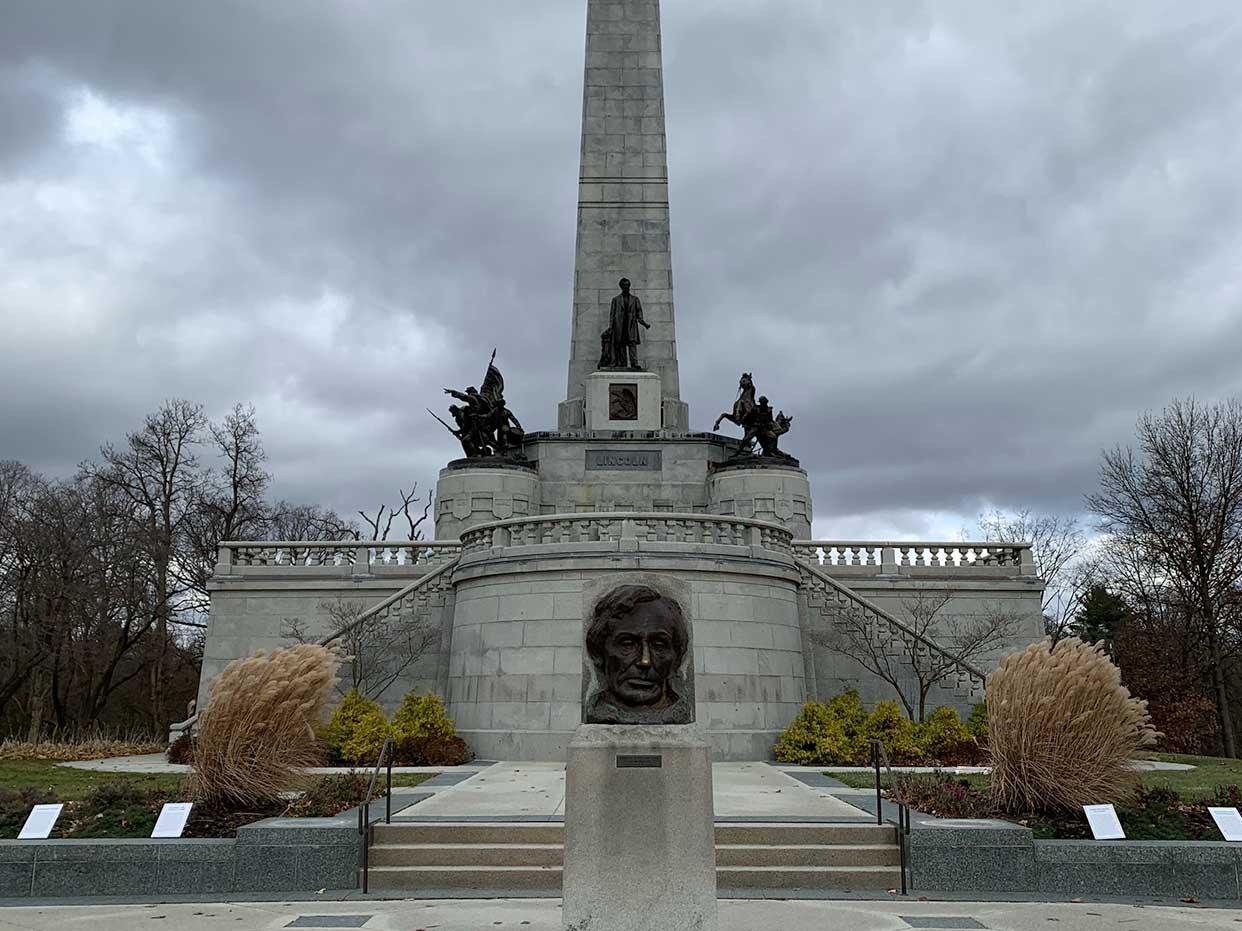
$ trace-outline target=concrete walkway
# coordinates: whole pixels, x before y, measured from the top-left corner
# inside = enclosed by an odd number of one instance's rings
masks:
[[[367,931],[480,931],[491,928],[530,931],[561,931],[561,912],[559,899],[509,900],[378,901],[108,906],[56,906],[0,908],[0,931],[130,931],[141,928],[174,928],[178,931],[271,931],[288,928],[361,928]],[[1105,904],[992,903],[895,901],[784,901],[722,900],[719,904],[721,931],[753,931],[758,928],[780,927],[781,931],[907,931],[911,928],[988,929],[995,931],[1031,931],[1058,928],[1068,931],[1101,931],[1124,928],[1128,931],[1203,931],[1238,927],[1242,911]]]
[[[397,817],[460,817],[464,818],[563,817],[565,796],[564,764],[551,763],[499,763],[454,786],[440,790],[435,796],[397,813]],[[803,817],[823,819],[868,817],[866,812],[834,797],[828,790],[809,786],[766,763],[717,763],[712,766],[716,817],[756,819]]]

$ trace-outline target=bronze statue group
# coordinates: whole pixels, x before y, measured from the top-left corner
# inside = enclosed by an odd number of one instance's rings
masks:
[[[481,388],[469,387],[464,393],[445,387],[444,392],[463,403],[448,408],[456,427],[450,425],[430,411],[461,443],[466,459],[478,459],[496,457],[523,461],[524,430],[515,415],[507,408],[503,394],[505,381],[494,363],[496,354],[494,349]],[[782,411],[774,415],[767,397],[757,397],[752,373],[743,373],[739,381],[738,395],[731,412],[722,413],[713,426],[713,432],[727,419],[745,431],[733,459],[752,457],[797,463],[792,457],[778,449],[779,438],[789,431],[793,419]],[[624,278],[618,283],[621,291],[611,302],[608,327],[601,336],[600,369],[641,370],[637,347],[641,342],[640,328],[651,329],[644,318],[641,300],[630,291],[630,281]]]

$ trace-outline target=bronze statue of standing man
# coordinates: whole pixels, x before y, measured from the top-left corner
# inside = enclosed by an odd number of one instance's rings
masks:
[[[641,300],[629,291],[631,284],[628,278],[622,278],[618,284],[622,292],[613,298],[610,307],[609,328],[604,339],[606,362],[613,367],[639,369],[638,347],[641,342],[641,334],[639,327],[649,329],[650,325],[644,320]]]

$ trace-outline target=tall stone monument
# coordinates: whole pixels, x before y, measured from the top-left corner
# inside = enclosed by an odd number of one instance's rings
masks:
[[[659,3],[652,0],[589,0],[588,9],[573,314],[567,395],[559,410],[559,429],[688,430],[688,409],[680,397],[674,314]],[[640,301],[645,325],[641,330],[641,372],[610,372],[600,343],[612,329],[610,315],[623,278]],[[632,417],[610,417],[617,409],[616,399],[633,395],[638,400]],[[617,356],[618,368],[627,368],[626,362]]]

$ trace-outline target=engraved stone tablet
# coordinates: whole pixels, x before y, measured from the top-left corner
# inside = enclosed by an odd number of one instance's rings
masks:
[[[586,451],[586,471],[662,471],[662,450],[611,450],[591,449]]]
[[[634,383],[611,383],[609,387],[609,419],[616,421],[636,421],[638,417],[638,385]]]

